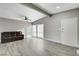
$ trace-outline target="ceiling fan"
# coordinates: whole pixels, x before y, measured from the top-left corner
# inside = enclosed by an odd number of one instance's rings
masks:
[[[25,15],[25,20],[29,20],[28,19]]]
[[[31,19],[30,19],[25,16],[24,15],[24,20],[31,21]]]
[[[29,19],[29,17],[19,14],[20,18],[27,21],[31,21],[31,19]]]

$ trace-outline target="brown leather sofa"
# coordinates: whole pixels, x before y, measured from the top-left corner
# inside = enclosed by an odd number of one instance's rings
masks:
[[[12,31],[10,32],[2,32],[1,35],[1,43],[3,43],[15,41],[24,39],[24,36],[21,31]]]

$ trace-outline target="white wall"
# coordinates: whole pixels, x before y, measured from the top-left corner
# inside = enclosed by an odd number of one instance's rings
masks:
[[[21,21],[8,19],[3,18],[5,19],[0,18],[0,40],[1,38],[1,32],[10,31],[22,31],[22,34],[23,32],[25,39],[27,36],[25,35],[27,35],[26,31],[27,31],[26,27],[27,29],[27,24],[30,24],[24,21]]]
[[[79,19],[79,9],[75,9],[71,10],[63,12],[56,14],[51,17],[46,17],[32,23],[35,24],[44,24],[45,28],[44,26],[44,37],[48,39],[49,40],[61,43],[61,20],[71,18],[78,17]],[[79,39],[78,40],[79,42]]]

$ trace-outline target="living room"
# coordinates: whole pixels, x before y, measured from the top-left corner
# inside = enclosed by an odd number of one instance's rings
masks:
[[[0,46],[0,56],[78,56],[79,54],[79,38],[78,40],[79,36],[78,36],[79,34],[79,30],[78,32],[79,26],[78,22],[79,18],[79,3],[0,3],[0,43],[1,41]]]

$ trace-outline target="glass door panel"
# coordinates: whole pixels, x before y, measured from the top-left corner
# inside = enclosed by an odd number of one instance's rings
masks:
[[[33,25],[32,30],[32,36],[36,37],[37,36],[36,33],[36,25]]]
[[[43,33],[44,27],[44,25],[42,24],[38,24],[37,29],[37,35],[39,38],[43,38],[43,34],[45,33]]]

